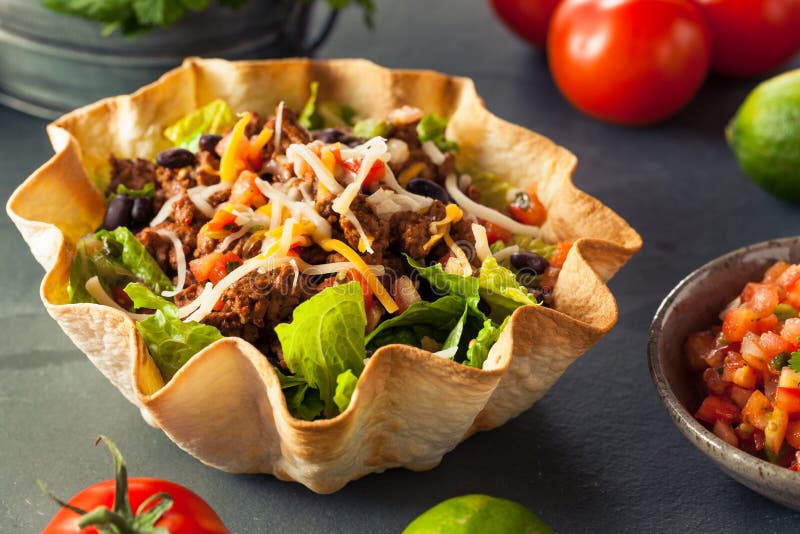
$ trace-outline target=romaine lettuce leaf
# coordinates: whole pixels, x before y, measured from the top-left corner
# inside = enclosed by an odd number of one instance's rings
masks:
[[[156,195],[155,183],[151,182],[147,182],[141,189],[137,190],[131,189],[123,184],[119,184],[115,194],[124,195],[135,198],[154,198]]]
[[[366,336],[366,346],[373,350],[388,344],[399,343],[420,347],[422,337],[429,337],[443,343],[462,318],[466,305],[465,299],[457,295],[447,295],[433,302],[419,301],[412,303],[402,314],[382,322],[371,332]]]
[[[327,288],[294,309],[292,322],[278,325],[275,330],[282,347],[284,360],[296,379],[302,379],[312,388],[318,390],[324,407],[323,411],[324,417],[332,417],[338,414],[340,408],[334,400],[339,375],[350,369],[356,377],[361,374],[366,354],[364,333],[366,325],[366,318],[362,290],[357,281]]]
[[[302,109],[298,119],[298,124],[299,124],[308,130],[316,130],[324,127],[325,123],[324,119],[316,112],[316,102],[319,86],[319,82],[313,81],[310,85],[310,96]]]
[[[421,265],[410,257],[406,255],[406,260],[422,277],[426,279],[435,293],[439,295],[448,294],[457,295],[463,297],[476,314],[483,316],[483,314],[478,308],[480,298],[479,291],[480,283],[478,278],[473,276],[466,277],[456,274],[446,273],[443,269],[441,264],[435,263],[426,267]]]
[[[136,323],[136,327],[143,337],[150,354],[165,380],[169,380],[192,356],[211,343],[223,337],[217,328],[196,322],[183,322],[178,315],[178,307],[170,301],[158,296],[145,286],[138,283],[129,283],[124,290],[133,301],[135,309],[144,308],[156,310],[153,315]]]
[[[492,208],[503,211],[508,207],[510,193],[514,188],[513,186],[496,175],[488,172],[484,172],[475,170],[469,174],[472,178],[472,184],[479,188],[481,195],[481,203]]]
[[[70,273],[68,288],[68,295],[71,303],[94,301],[85,289],[85,285],[88,279],[97,275],[101,283],[107,289],[115,286],[122,287],[131,282],[142,282],[150,286],[159,293],[174,288],[171,280],[161,271],[159,266],[130,231],[122,226],[112,231],[101,230],[94,234],[87,235],[78,242]]]
[[[447,151],[458,152],[458,145],[453,141],[446,140],[445,135],[446,127],[448,123],[448,119],[442,117],[434,113],[425,116],[421,119],[416,128],[418,137],[420,142],[431,141],[442,151]]]
[[[206,133],[215,134],[222,134],[226,128],[232,127],[237,119],[233,111],[224,100],[217,99],[186,116],[164,130],[164,136],[171,141],[175,146],[187,149],[193,152],[197,152],[200,136]]]
[[[518,307],[522,305],[538,305],[539,303],[534,296],[530,294],[526,287],[521,285],[512,271],[498,264],[495,258],[489,256],[483,263],[480,270],[479,280],[481,297],[491,306],[491,318],[498,322],[502,321]]]
[[[319,115],[324,119],[325,126],[335,127],[340,126],[353,126],[356,116],[355,110],[351,107],[345,104],[339,104],[327,101],[321,103],[317,106]]]
[[[358,379],[358,377],[349,369],[337,375],[335,393],[333,399],[340,412],[344,412],[348,407],[355,389]]]
[[[353,127],[352,134],[356,137],[364,139],[369,139],[375,137],[386,137],[392,127],[387,122],[377,121],[374,119],[369,118],[357,121]]]
[[[497,327],[489,318],[485,321],[482,329],[480,330],[475,338],[475,342],[467,350],[464,364],[477,368],[482,368],[485,361],[491,348],[498,339],[500,334],[507,324],[508,316],[501,325]]]

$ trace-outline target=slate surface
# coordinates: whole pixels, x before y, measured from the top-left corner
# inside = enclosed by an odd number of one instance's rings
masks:
[[[281,482],[269,476],[234,476],[207,468],[176,448],[160,431],[152,429],[71,344],[45,312],[37,292],[42,273],[9,220],[0,217],[0,335],[0,532],[38,532],[56,508],[38,489],[34,480],[42,477],[56,493],[65,497],[86,485],[111,476],[112,468],[104,450],[91,447],[96,435],[106,433],[122,447],[133,475],[165,477],[193,488],[213,505],[232,532],[399,532],[414,516],[443,499],[475,491],[515,499],[540,515],[558,532],[796,532],[798,515],[754,494],[719,471],[677,431],[658,400],[647,371],[645,350],[647,326],[660,300],[681,277],[715,256],[749,243],[798,233],[800,210],[768,196],[745,179],[725,144],[722,128],[757,80],[710,79],[693,104],[669,122],[649,129],[625,129],[592,121],[572,109],[552,85],[542,53],[532,51],[501,28],[483,2],[405,0],[379,3],[375,31],[364,30],[358,12],[348,12],[320,57],[366,57],[389,67],[428,68],[473,77],[489,109],[498,115],[547,135],[579,155],[576,184],[617,211],[644,235],[645,247],[611,283],[621,311],[616,329],[568,370],[561,380],[534,408],[497,430],[472,437],[447,456],[439,467],[423,474],[398,469],[356,481],[335,495],[319,496],[297,484]],[[6,199],[15,186],[52,154],[42,122],[0,106],[0,196]]]

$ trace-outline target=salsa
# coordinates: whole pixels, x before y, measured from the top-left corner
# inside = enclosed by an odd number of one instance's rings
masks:
[[[694,415],[724,441],[749,453],[797,472],[800,459],[800,316],[800,264],[791,265],[784,261],[778,261],[767,270],[760,282],[748,283],[742,292],[720,315],[722,322],[706,330],[689,334],[685,344],[685,352],[690,367],[701,383],[705,397]]]

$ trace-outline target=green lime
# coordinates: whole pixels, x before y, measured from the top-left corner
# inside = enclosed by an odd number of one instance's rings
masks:
[[[785,200],[800,202],[800,69],[781,74],[758,85],[748,96],[733,118],[726,131],[727,138],[743,170],[754,182],[767,191]]]
[[[451,498],[438,504],[425,512],[409,524],[402,534],[502,534],[506,533],[521,534],[552,534],[552,530],[538,517],[522,506],[512,501],[485,495],[474,494]]]

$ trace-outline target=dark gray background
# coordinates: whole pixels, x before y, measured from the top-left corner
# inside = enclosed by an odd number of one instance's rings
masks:
[[[644,236],[645,247],[610,284],[620,306],[620,320],[612,332],[577,362],[535,407],[499,429],[472,437],[445,457],[439,468],[421,474],[399,469],[355,481],[334,495],[318,496],[298,484],[279,481],[270,476],[230,475],[207,468],[177,448],[161,432],[146,425],[138,413],[69,342],[46,313],[37,295],[42,272],[7,217],[0,219],[2,275],[0,303],[0,532],[34,532],[42,528],[57,508],[38,489],[34,480],[43,479],[64,498],[89,484],[113,475],[107,452],[91,445],[98,433],[107,434],[121,446],[133,475],[164,477],[192,488],[210,502],[233,532],[398,532],[415,516],[441,500],[473,491],[514,499],[537,513],[558,532],[621,532],[798,531],[798,514],[768,501],[725,476],[677,431],[657,398],[647,370],[645,347],[648,324],[659,302],[680,278],[706,261],[742,245],[798,233],[800,209],[768,196],[745,178],[724,142],[723,127],[757,80],[738,81],[712,77],[689,108],[661,126],[630,130],[593,121],[570,108],[552,84],[543,55],[518,41],[494,19],[484,1],[379,1],[375,31],[366,32],[356,11],[347,12],[329,43],[320,50],[320,57],[366,57],[389,67],[428,68],[473,78],[490,111],[550,137],[579,155],[580,164],[575,179],[577,185],[617,211]],[[14,187],[51,155],[43,122],[0,107],[0,194],[6,199]]]

